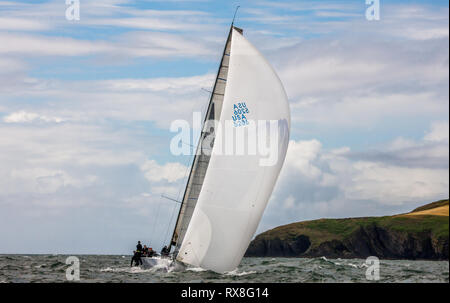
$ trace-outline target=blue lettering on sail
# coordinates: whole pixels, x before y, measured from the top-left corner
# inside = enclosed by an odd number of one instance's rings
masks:
[[[238,127],[248,125],[249,123],[246,115],[250,113],[250,112],[245,102],[238,102],[233,105],[233,114],[232,116],[234,127]]]

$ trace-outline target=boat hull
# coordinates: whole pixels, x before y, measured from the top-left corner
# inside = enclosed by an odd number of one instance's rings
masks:
[[[143,264],[139,266],[144,269],[149,269],[153,268],[159,270],[171,271],[176,270],[182,270],[184,269],[184,265],[179,262],[176,261],[171,258],[151,257],[141,257],[142,263]]]

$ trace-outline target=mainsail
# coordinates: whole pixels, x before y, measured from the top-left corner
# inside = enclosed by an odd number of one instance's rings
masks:
[[[210,150],[205,150],[205,145],[204,143],[206,138],[211,139],[214,135],[211,130],[206,128],[207,124],[205,122],[209,120],[219,120],[223,102],[227,78],[230,53],[230,45],[232,32],[231,28],[228,37],[222,56],[221,62],[218,71],[206,114],[205,119],[196,152],[188,179],[174,231],[169,247],[175,245],[175,252],[179,249],[189,224],[201,190],[210,159],[211,151],[214,142],[210,142],[209,146],[207,146]]]
[[[215,119],[222,125],[234,118],[237,105],[245,104],[246,120],[259,121],[277,121],[277,159],[273,165],[262,166],[260,161],[265,155],[251,153],[231,155],[224,155],[217,152],[221,145],[216,142],[212,144],[212,155],[199,154],[195,157],[183,199],[174,234],[171,244],[177,244],[176,259],[184,263],[219,272],[233,271],[239,264],[256,230],[273,189],[284,161],[289,140],[290,122],[290,113],[286,94],[279,78],[260,52],[243,37],[242,30],[232,26],[227,41],[206,117],[206,120]],[[203,129],[198,148],[202,148],[202,142],[208,134],[208,129]],[[215,140],[222,137],[219,129]],[[243,125],[239,129],[248,129],[249,125]],[[257,129],[262,128],[261,124],[255,124]]]

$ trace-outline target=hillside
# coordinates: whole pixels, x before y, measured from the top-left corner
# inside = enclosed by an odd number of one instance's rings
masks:
[[[317,257],[322,256],[339,258],[364,258],[370,256],[376,256],[387,259],[448,259],[449,253],[449,200],[441,200],[420,207],[409,213],[391,216],[336,219],[323,219],[293,223],[275,228],[258,235],[250,244],[245,256],[252,257]]]

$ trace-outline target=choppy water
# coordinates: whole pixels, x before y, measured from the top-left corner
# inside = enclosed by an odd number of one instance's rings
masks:
[[[80,282],[87,282],[293,282],[367,282],[366,277],[367,266],[364,259],[293,258],[244,258],[237,270],[226,274],[219,274],[197,268],[187,268],[179,271],[162,268],[143,269],[134,267],[129,267],[131,256],[104,256],[82,255],[78,257],[80,261]],[[64,264],[68,256],[62,255],[0,255],[0,282],[66,282],[66,271],[69,265]],[[380,260],[380,282],[449,282],[449,261],[444,261]]]

